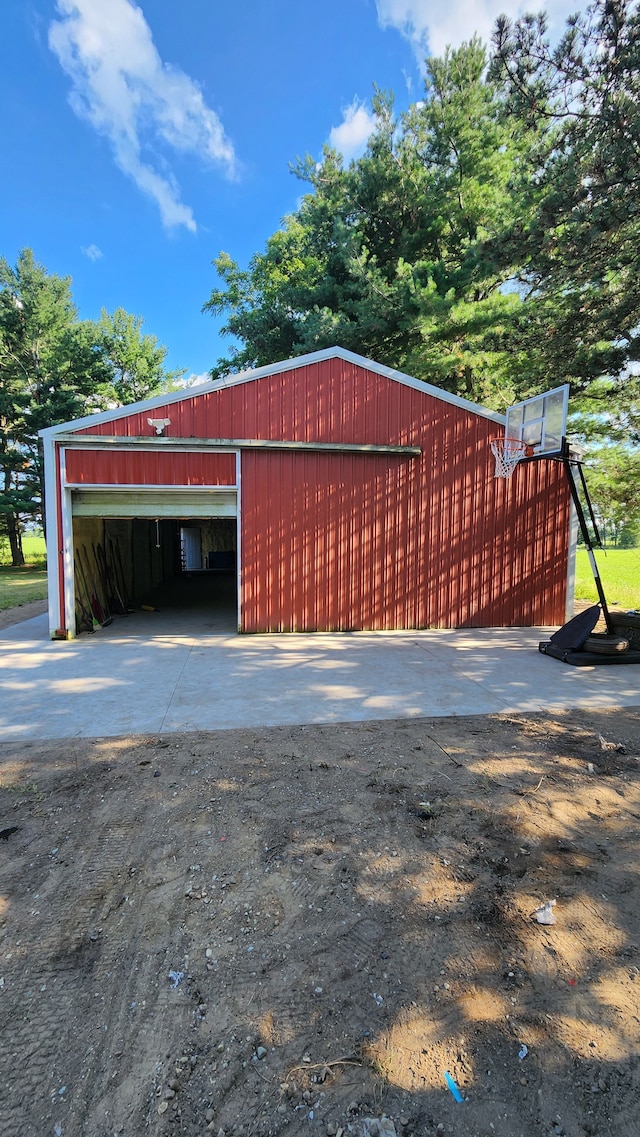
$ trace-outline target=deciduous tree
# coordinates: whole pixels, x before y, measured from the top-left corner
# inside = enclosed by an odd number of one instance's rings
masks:
[[[589,452],[587,476],[590,493],[596,512],[604,530],[603,536],[617,544],[623,530],[632,529],[640,523],[640,450],[621,445],[596,448]]]
[[[104,312],[99,322],[80,321],[71,294],[71,280],[48,272],[35,258],[30,248],[21,252],[14,267],[0,258],[0,507],[14,565],[24,564],[21,540],[22,524],[29,519],[42,520],[44,473],[38,430],[106,407],[127,403],[170,388],[178,373],[164,369],[166,350],[153,336],[142,334],[142,320],[119,309],[111,316]]]
[[[21,519],[41,516],[43,473],[37,434],[42,427],[71,418],[85,410],[88,395],[110,377],[101,351],[89,337],[85,326],[79,323],[71,295],[69,279],[50,274],[36,261],[30,249],[20,252],[15,268],[0,258],[0,465],[2,476],[1,510],[5,518],[13,564],[24,564],[21,542]]]
[[[127,312],[120,306],[112,313],[103,310],[91,333],[96,345],[102,353],[110,373],[108,389],[102,392],[102,397],[123,405],[151,397],[155,394],[173,389],[176,380],[184,374],[183,370],[168,371],[164,364],[168,349],[153,335],[142,333],[143,319]]]

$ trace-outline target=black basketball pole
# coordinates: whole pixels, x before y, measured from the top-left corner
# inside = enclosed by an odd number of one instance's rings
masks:
[[[585,516],[573,473],[572,464],[568,456],[564,456],[563,462],[584,543],[588,554],[597,591],[608,633],[614,635],[615,633],[605,596],[594,553],[590,535]],[[598,540],[600,540],[585,480],[581,467],[579,467],[583,489]]]
[[[589,513],[589,515],[595,537],[596,545],[601,548],[604,546],[600,535],[588,489],[582,464],[579,460],[577,464],[580,477],[584,497]]]

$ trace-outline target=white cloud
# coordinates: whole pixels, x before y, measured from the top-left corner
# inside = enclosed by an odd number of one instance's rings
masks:
[[[375,116],[367,110],[366,105],[355,100],[344,110],[342,123],[338,126],[332,128],[329,137],[330,145],[340,151],[346,162],[359,157],[364,153],[368,139],[375,128],[376,123]]]
[[[49,44],[73,84],[69,102],[78,116],[87,119],[99,133],[109,138],[117,165],[157,204],[165,227],[182,226],[194,232],[197,226],[191,208],[180,200],[180,189],[173,175],[162,167],[162,174],[142,154],[161,144],[219,163],[230,177],[235,173],[235,153],[217,114],[207,106],[198,83],[181,71],[162,61],[154,44],[151,31],[140,8],[131,0],[57,0],[58,19],[49,28]]]
[[[503,13],[514,19],[529,11],[546,10],[551,35],[560,31],[567,16],[578,8],[587,6],[583,0],[540,0],[536,3],[519,3],[514,0],[445,0],[376,0],[379,22],[382,28],[392,27],[398,30],[413,46],[418,62],[422,65],[427,52],[440,56],[448,45],[456,47],[478,33],[485,43],[489,43],[497,17]]]
[[[102,250],[95,244],[90,244],[89,246],[81,248],[81,252],[89,259],[94,262],[102,258],[103,256]]]

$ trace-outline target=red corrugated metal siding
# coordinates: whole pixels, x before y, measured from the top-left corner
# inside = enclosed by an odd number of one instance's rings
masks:
[[[242,466],[242,610],[244,631],[371,629],[440,626],[502,626],[563,623],[567,565],[568,496],[551,463],[535,463],[518,471],[512,483],[495,482],[486,437],[477,458],[453,457],[447,477],[428,454],[421,460],[390,456],[243,453]]]
[[[420,445],[422,457],[265,451],[242,453],[242,614],[244,631],[314,629],[525,625],[563,623],[567,565],[569,497],[561,465],[544,461],[521,466],[510,483],[494,479],[489,439],[503,431],[488,419],[343,360],[336,358],[192,397],[154,410],[153,416],[170,418],[168,436]],[[136,413],[80,432],[149,437],[148,412]],[[135,454],[135,482],[152,481],[148,454]],[[184,469],[193,479],[198,455],[180,455],[188,463],[176,480],[183,485]],[[158,482],[175,483],[165,472]]]
[[[236,457],[234,453],[168,452],[128,450],[66,450],[66,478],[68,483],[74,484],[199,486],[204,485],[234,485],[236,478]]]
[[[410,444],[425,430],[425,412],[437,415],[447,404],[341,359],[333,359],[204,394],[154,409],[153,416],[170,418],[167,437],[252,438],[390,444]],[[77,433],[152,437],[148,422],[149,412],[138,413],[86,428]]]

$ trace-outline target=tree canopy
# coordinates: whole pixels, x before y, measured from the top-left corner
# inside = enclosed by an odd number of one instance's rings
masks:
[[[117,405],[124,405],[150,397],[155,394],[173,389],[177,381],[185,372],[181,370],[168,371],[163,364],[168,350],[153,335],[142,333],[143,319],[127,312],[120,307],[110,314],[103,308],[100,319],[90,328],[97,347],[102,354],[108,370],[108,385],[100,393],[101,401]]]
[[[43,466],[38,430],[111,406],[117,406],[158,393],[172,383],[177,374],[164,369],[166,350],[153,336],[142,334],[142,320],[119,309],[111,316],[105,311],[98,322],[80,320],[72,298],[70,278],[50,273],[36,261],[30,248],[21,252],[14,267],[0,257],[0,515],[10,543],[13,564],[22,564],[21,530],[25,520],[42,520]]]
[[[623,445],[617,445],[595,449],[588,454],[587,473],[589,488],[595,507],[603,540],[617,545],[624,536],[635,530],[640,522],[640,451]]]
[[[638,5],[622,0],[598,0],[586,14],[571,18],[558,46],[549,46],[544,16],[498,21],[490,56],[477,38],[426,62],[425,97],[397,116],[391,93],[375,92],[375,127],[364,156],[345,167],[338,152],[326,148],[320,163],[309,157],[294,164],[293,171],[310,189],[245,269],[224,252],[213,261],[220,279],[204,308],[226,318],[222,331],[236,341],[230,353],[211,370],[214,376],[338,344],[495,408],[567,381],[595,430],[599,421],[615,432],[638,428],[638,382],[633,368],[640,348],[639,217],[640,49]]]
[[[214,290],[204,309],[228,316],[224,331],[241,342],[228,358],[219,362],[213,373],[270,362],[337,343],[465,395],[492,403],[510,401],[516,380],[505,331],[520,303],[517,292],[506,287],[512,275],[510,266],[497,265],[485,254],[489,239],[498,237],[517,206],[513,200],[514,170],[522,160],[528,132],[517,119],[501,115],[501,100],[496,84],[487,80],[485,48],[477,39],[440,59],[427,60],[426,99],[396,117],[391,93],[375,92],[374,105],[376,128],[363,158],[344,168],[339,154],[327,148],[319,165],[309,157],[296,163],[294,173],[312,188],[244,271],[224,252],[214,262],[223,286]]]
[[[637,432],[640,427],[637,370],[640,346],[640,14],[637,4],[622,0],[598,0],[584,13],[570,18],[564,35],[554,48],[548,40],[545,16],[525,17],[514,24],[502,16],[497,22],[490,76],[504,90],[505,112],[528,124],[536,141],[523,170],[522,198],[527,205],[504,233],[502,247],[506,261],[519,265],[518,274],[530,302],[524,308],[532,317],[528,333],[546,332],[539,345],[542,367],[570,377],[576,390],[588,393],[592,409],[605,413],[610,426],[614,401],[623,428]]]

